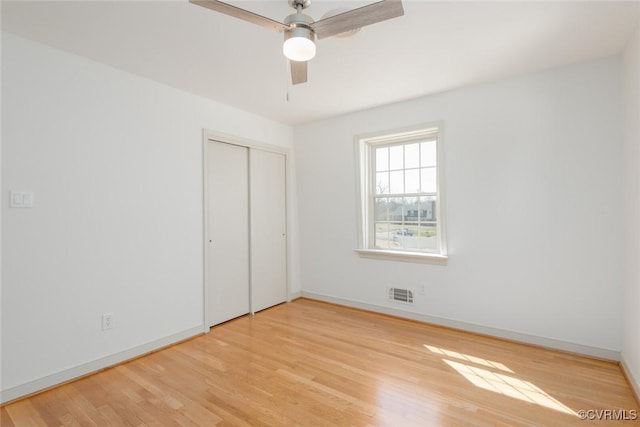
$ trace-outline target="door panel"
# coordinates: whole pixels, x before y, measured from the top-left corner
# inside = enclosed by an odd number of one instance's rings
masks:
[[[206,242],[208,246],[207,277],[208,322],[211,326],[245,314],[250,311],[249,285],[249,215],[248,148],[209,140],[207,152],[208,218],[208,234]]]
[[[251,310],[255,312],[286,301],[287,297],[287,285],[286,206],[286,188],[285,155],[256,149],[250,149],[250,179],[251,281]]]

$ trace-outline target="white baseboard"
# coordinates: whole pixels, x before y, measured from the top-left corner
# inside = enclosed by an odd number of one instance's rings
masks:
[[[71,368],[13,387],[0,391],[0,403],[8,402],[69,381],[98,371],[170,345],[175,343],[201,334],[203,329],[202,325],[166,337],[143,344],[118,353],[113,354],[75,367]]]
[[[289,297],[288,302],[290,302],[301,297],[302,296],[302,292],[300,291],[296,291],[298,292],[293,292],[289,294]]]
[[[628,365],[625,360],[624,353],[621,355],[620,366],[625,376],[631,387],[637,402],[640,404],[640,378],[634,376]]]
[[[491,336],[518,342],[584,355],[619,362],[621,357],[620,352],[617,351],[546,338],[485,326],[449,319],[421,314],[388,307],[325,295],[306,291],[302,291],[302,297],[380,313],[423,322]]]

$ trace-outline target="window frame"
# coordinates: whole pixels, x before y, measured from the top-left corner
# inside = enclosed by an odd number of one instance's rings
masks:
[[[354,139],[356,163],[357,195],[357,223],[358,227],[356,252],[364,257],[412,262],[446,263],[448,259],[447,245],[446,245],[444,173],[444,134],[442,122],[434,122],[402,129],[390,130],[367,134],[356,135]],[[403,145],[413,142],[426,142],[435,138],[436,144],[436,226],[439,251],[388,249],[375,248],[374,236],[375,232],[374,208],[375,192],[375,159],[374,150],[380,146]]]

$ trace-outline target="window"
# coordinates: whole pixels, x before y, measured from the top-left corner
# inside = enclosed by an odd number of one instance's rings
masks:
[[[446,259],[443,219],[441,126],[430,125],[419,129],[368,136],[356,137],[358,157],[360,212],[359,252],[366,256],[380,256],[407,257],[415,259]]]

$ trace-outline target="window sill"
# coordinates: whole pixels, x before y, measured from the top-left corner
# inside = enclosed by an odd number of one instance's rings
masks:
[[[448,260],[448,256],[444,255],[428,253],[407,252],[399,251],[394,251],[375,249],[356,249],[355,252],[357,252],[360,257],[378,259],[382,259],[396,261],[420,263],[428,263],[433,264],[446,265]]]

